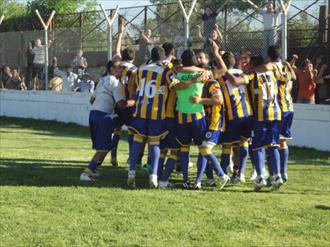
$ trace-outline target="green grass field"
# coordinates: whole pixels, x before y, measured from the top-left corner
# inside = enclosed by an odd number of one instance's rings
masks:
[[[109,166],[109,157],[105,162],[100,181],[93,183],[84,183],[79,181],[80,173],[93,153],[90,147],[89,132],[87,128],[47,121],[24,120],[11,118],[0,118],[1,123],[0,130],[0,246],[193,246],[330,246],[330,154],[310,149],[292,148],[289,169],[289,182],[277,192],[263,191],[259,193],[253,192],[253,183],[227,187],[222,191],[211,190],[201,191],[187,191],[179,189],[165,190],[151,190],[147,188],[148,182],[147,176],[141,173],[138,179],[138,188],[132,191],[126,187],[127,166],[125,162],[127,158],[127,142],[121,142],[119,150],[121,166],[116,168]],[[175,183],[180,184],[180,177],[176,174],[173,179]],[[193,162],[196,158],[196,149],[193,149]]]

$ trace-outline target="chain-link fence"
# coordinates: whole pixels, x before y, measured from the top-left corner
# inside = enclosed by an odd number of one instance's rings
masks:
[[[214,9],[210,19],[205,16],[205,9],[199,6],[194,10],[190,23],[190,30],[189,45],[195,49],[207,48],[208,38],[218,39],[222,48],[237,53],[244,50],[249,51],[253,54],[263,54],[265,47],[264,19],[259,13],[251,8],[241,10],[236,8],[237,1],[231,1],[216,13]],[[108,26],[101,11],[86,12],[60,15],[56,15],[49,31],[49,39],[54,41],[49,49],[50,66],[53,57],[57,57],[59,67],[64,67],[75,55],[78,49],[83,49],[84,55],[87,59],[89,71],[96,78],[101,72],[100,68],[106,63],[109,44]],[[123,47],[129,46],[134,48],[137,52],[136,64],[141,64],[148,57],[153,46],[167,42],[173,42],[178,57],[183,52],[185,41],[183,15],[177,3],[167,3],[163,4],[119,9],[119,15],[125,19],[126,31],[123,42]],[[328,41],[326,27],[321,19],[321,6],[325,4],[325,0],[293,0],[288,16],[288,54],[298,53],[301,58],[308,57],[312,59],[321,54],[328,54],[326,49]],[[28,64],[27,50],[29,41],[33,40],[37,36],[43,38],[43,31],[38,30],[28,31],[5,32],[4,22],[0,29],[0,66],[7,64],[13,67],[25,69]],[[280,13],[277,20],[276,43],[281,44],[281,18]],[[113,26],[113,44],[117,41],[118,23],[116,20]],[[115,10],[107,10],[108,15],[112,14]],[[36,27],[41,26],[36,23],[29,26]],[[146,40],[141,33],[148,37]],[[185,4],[187,9],[189,4]]]

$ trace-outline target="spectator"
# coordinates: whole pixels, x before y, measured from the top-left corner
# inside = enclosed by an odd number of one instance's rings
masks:
[[[293,62],[293,67],[297,76],[298,84],[298,103],[302,103],[315,104],[316,78],[317,80],[317,70],[314,70],[313,65],[309,59],[306,59],[303,64],[301,69],[296,68],[294,63]],[[297,58],[296,54],[295,56],[294,54],[295,58]]]
[[[211,46],[212,48],[211,41],[212,41],[216,43],[218,47],[222,47],[221,42],[222,44],[223,38],[223,37],[217,24],[215,24],[209,38],[204,38],[206,37],[202,35],[201,28],[198,24],[197,26],[198,34],[199,39],[203,41],[204,45],[203,46],[204,51],[209,55],[211,61],[213,61],[213,57],[214,58],[212,51],[211,53]]]
[[[9,81],[12,77],[12,73],[10,67],[6,65],[1,69],[0,74],[0,88],[6,88],[6,86]]]
[[[329,99],[330,101],[330,72],[329,68],[327,64],[322,64],[320,67],[319,74],[318,72],[317,79],[318,86],[317,91],[317,103],[322,104],[328,104],[330,103]]]
[[[63,91],[63,79],[59,76],[55,75],[54,78],[51,79],[49,83],[49,88],[50,90],[58,92]]]
[[[150,58],[151,54],[151,49],[153,48],[155,41],[155,40],[152,36],[152,31],[151,29],[147,29],[146,32],[142,32],[141,30],[141,37],[139,40],[139,57],[141,61],[139,62],[143,62],[146,61]]]
[[[33,81],[32,83],[33,77],[33,69],[34,53],[33,55],[32,50],[34,46],[34,40],[30,41],[32,42],[29,42],[27,51],[26,55],[27,61],[27,85],[29,89],[32,89],[33,87]]]
[[[204,37],[207,39],[211,37],[211,34],[214,29],[214,27],[216,24],[216,19],[221,10],[224,8],[229,1],[230,0],[227,0],[215,11],[214,12],[210,6],[207,6],[203,12],[204,13],[200,16],[203,21],[203,25],[204,29],[203,37]]]
[[[16,69],[12,69],[11,72],[11,76],[9,80],[7,80],[5,87],[7,89],[20,90],[24,90],[26,87],[23,80],[22,79],[19,74],[17,70]]]
[[[178,32],[175,37],[173,42],[175,47],[175,56],[177,57],[181,57],[182,54],[185,49],[185,39],[183,35],[181,34],[185,31],[183,30],[182,30]]]
[[[80,81],[77,74],[73,73],[73,69],[71,65],[66,65],[66,70],[65,72],[60,70],[57,66],[57,62],[54,66],[54,75],[61,78],[62,80],[62,91],[67,92],[68,92],[72,91],[73,87]],[[59,83],[59,79],[55,82]]]
[[[87,73],[85,73],[82,77],[81,81],[75,83],[73,91],[76,92],[88,92],[93,93],[95,88],[95,84],[93,80],[91,80],[90,75]]]
[[[83,75],[88,65],[87,61],[85,57],[83,57],[83,52],[80,48],[77,52],[76,56],[72,59],[71,64],[71,65],[73,68],[73,72],[78,75],[78,76],[80,79]]]

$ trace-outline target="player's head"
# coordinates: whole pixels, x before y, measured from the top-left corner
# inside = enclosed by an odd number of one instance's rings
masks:
[[[224,62],[228,68],[233,68],[235,66],[236,62],[235,55],[231,52],[225,52],[222,56]]]
[[[251,52],[245,51],[241,52],[241,53],[239,57],[239,63],[242,70],[248,70],[251,58]]]
[[[182,60],[180,59],[175,59],[172,61],[173,67],[173,71],[179,71],[177,70],[183,66],[182,64]]]
[[[122,52],[122,60],[125,61],[131,61],[131,62],[135,60],[135,54],[136,54],[134,49],[129,48],[125,48]]]
[[[252,56],[251,58],[250,65],[250,69],[252,69],[252,70],[257,67],[263,64],[264,64],[264,60],[262,56],[258,55],[259,56]]]
[[[162,45],[163,50],[164,48],[165,56],[168,57],[173,57],[175,52],[174,49],[174,45],[172,43],[166,42]]]
[[[77,51],[77,55],[78,57],[82,57],[83,55],[83,50],[82,49],[78,49]]]
[[[162,61],[164,59],[165,53],[164,49],[163,48],[159,46],[155,46],[151,51],[151,59],[153,62]]]
[[[202,67],[204,68],[209,65],[210,62],[208,54],[203,50],[198,50],[196,53],[196,58],[198,67]]]
[[[107,63],[106,67],[107,73],[110,75],[117,76],[115,77],[120,77],[122,72],[122,68],[121,63],[120,61],[111,61],[111,60]]]
[[[267,12],[273,12],[274,11],[274,7],[272,2],[270,0],[267,4],[266,9],[267,7]]]
[[[281,57],[281,50],[279,46],[275,45],[276,46],[270,46],[268,49],[268,58],[272,61],[276,61],[280,59]]]
[[[34,45],[38,47],[41,46],[41,40],[38,36],[37,38],[35,38],[34,42],[36,44]]]
[[[206,6],[205,10],[205,14],[208,16],[212,15],[213,11],[211,7],[210,6]]]
[[[216,66],[213,66],[212,71],[213,77],[215,80],[219,80],[222,76],[223,75],[223,71]]]
[[[183,66],[194,66],[196,63],[196,57],[194,51],[192,49],[188,49],[184,51],[181,56]]]

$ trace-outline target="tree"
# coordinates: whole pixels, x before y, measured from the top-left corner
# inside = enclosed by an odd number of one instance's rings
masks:
[[[13,0],[0,0],[0,15],[5,15],[5,18],[8,19],[15,17],[21,16],[25,14],[26,10],[24,5],[17,2]]]

